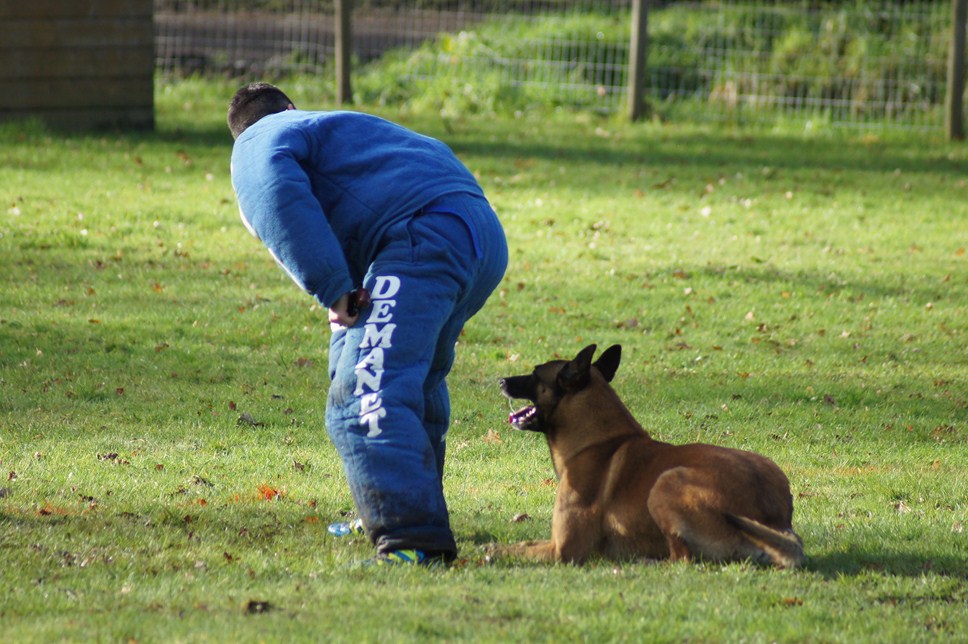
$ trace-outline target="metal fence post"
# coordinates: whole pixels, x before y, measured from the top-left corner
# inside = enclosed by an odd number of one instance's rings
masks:
[[[645,103],[644,99],[648,40],[647,30],[648,16],[648,0],[633,0],[632,4],[630,45],[629,50],[628,89],[628,115],[630,120],[635,121],[640,120],[645,114]]]
[[[968,0],[952,0],[952,30],[947,73],[946,126],[948,140],[961,140],[965,139],[964,119],[965,65],[966,43],[966,21],[968,21]]]
[[[352,55],[352,18],[353,0],[335,0],[335,52],[337,95],[337,101],[342,104],[352,103],[351,63]]]

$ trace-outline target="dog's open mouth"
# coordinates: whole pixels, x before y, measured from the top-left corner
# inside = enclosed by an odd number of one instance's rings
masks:
[[[539,421],[537,417],[538,411],[534,405],[529,405],[517,411],[513,412],[509,415],[509,423],[517,429],[522,430],[532,429],[534,425]]]

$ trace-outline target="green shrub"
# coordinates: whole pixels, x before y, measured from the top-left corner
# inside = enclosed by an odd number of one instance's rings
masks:
[[[872,3],[860,2],[848,5],[775,7],[732,5],[708,12],[675,3],[650,13],[647,87],[655,109],[666,116],[680,115],[690,102],[699,110],[738,109],[778,118],[784,111],[824,113],[836,120],[915,120],[936,114],[944,98],[946,33],[941,5],[932,5],[916,16],[899,15]],[[495,17],[471,30],[441,35],[416,49],[396,51],[365,67],[356,79],[359,101],[434,106],[444,113],[480,113],[527,110],[535,107],[588,106],[615,109],[627,83],[629,19],[625,14],[575,13],[534,18],[519,15]]]

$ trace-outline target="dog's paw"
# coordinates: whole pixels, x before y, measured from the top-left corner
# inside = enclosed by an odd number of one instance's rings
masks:
[[[502,560],[507,559],[507,555],[506,550],[508,546],[506,544],[494,543],[488,543],[480,546],[480,561],[482,565],[490,565]]]

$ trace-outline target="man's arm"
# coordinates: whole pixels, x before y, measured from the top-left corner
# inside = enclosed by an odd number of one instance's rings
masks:
[[[298,160],[306,157],[305,142],[299,135],[268,136],[264,134],[256,137],[240,137],[232,153],[232,179],[243,218],[254,233],[262,240],[272,255],[295,282],[328,308],[333,307],[353,286],[343,250],[311,188],[309,179]]]

